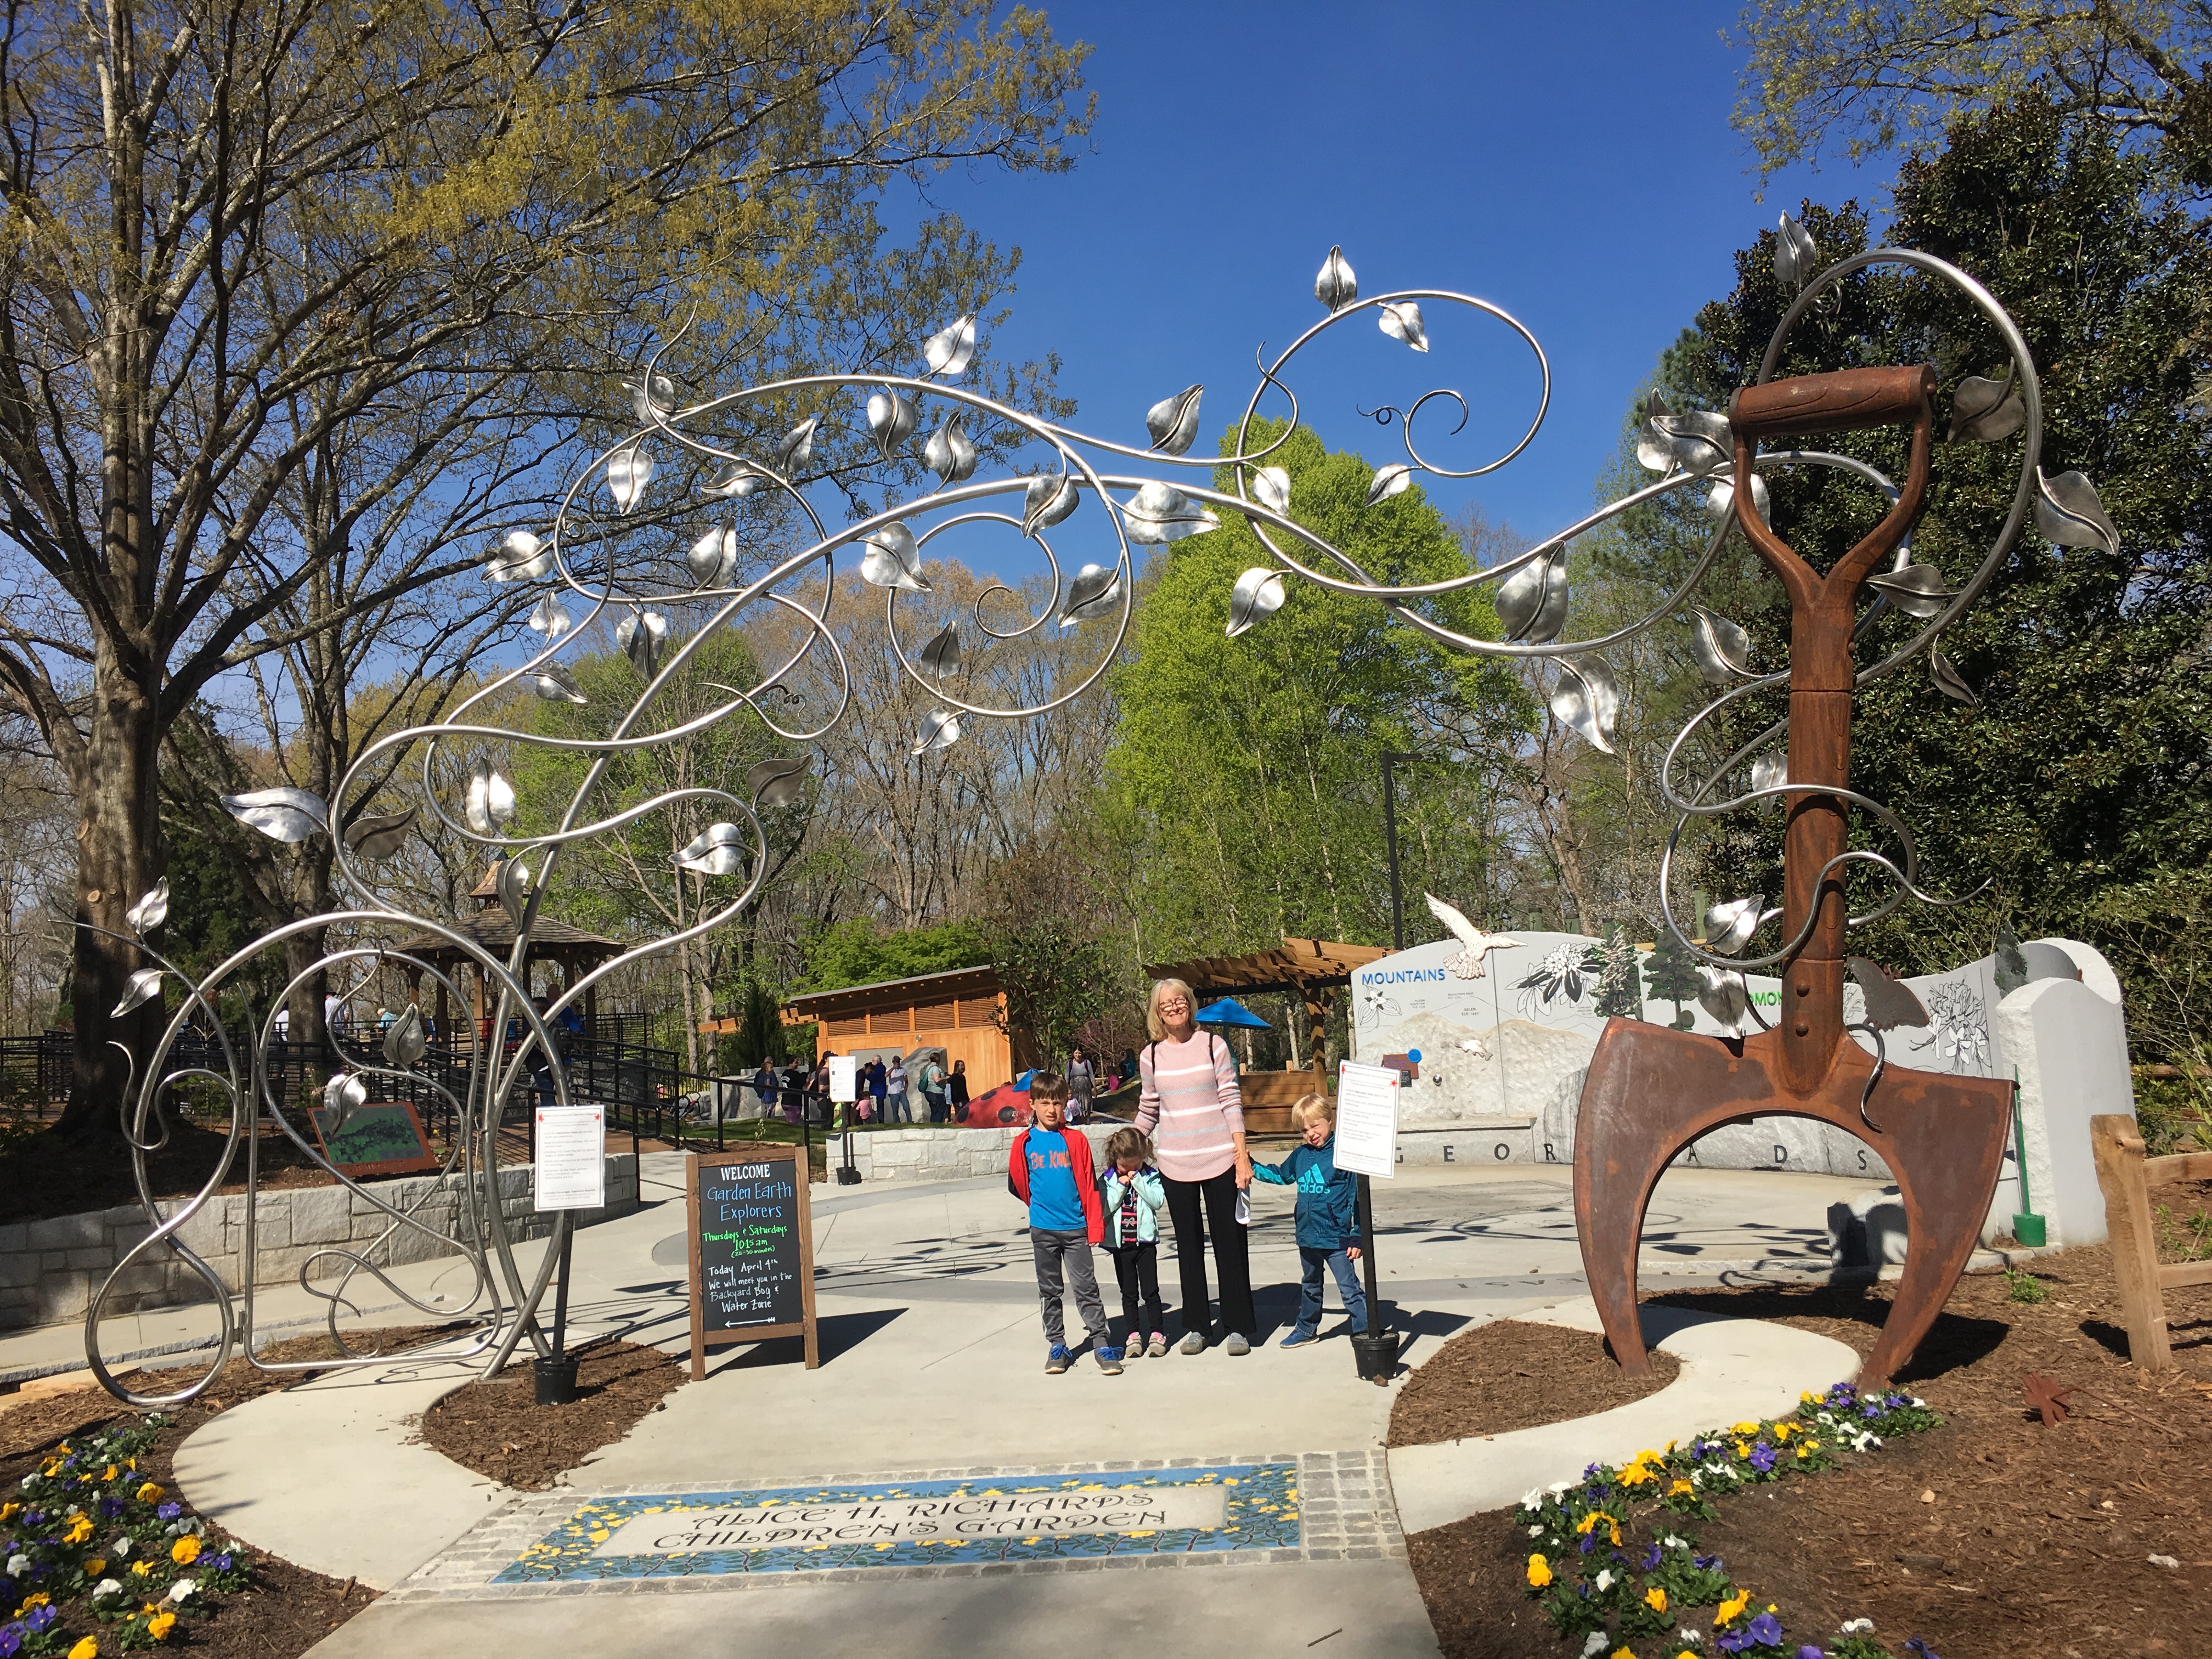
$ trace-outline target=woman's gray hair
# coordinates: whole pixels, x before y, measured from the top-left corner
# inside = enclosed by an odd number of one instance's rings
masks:
[[[1196,995],[1188,982],[1179,978],[1166,978],[1154,982],[1148,996],[1146,1012],[1146,1026],[1150,1037],[1155,1042],[1167,1039],[1168,1030],[1158,1012],[1159,1003],[1165,994],[1179,992],[1188,1006],[1193,1015],[1197,1012]]]

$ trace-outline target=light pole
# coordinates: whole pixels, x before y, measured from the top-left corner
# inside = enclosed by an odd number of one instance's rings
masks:
[[[1402,951],[1405,947],[1402,902],[1395,817],[1395,788],[1394,765],[1396,762],[1423,762],[1430,757],[1413,751],[1385,751],[1382,754],[1382,795],[1388,855],[1394,950]]]

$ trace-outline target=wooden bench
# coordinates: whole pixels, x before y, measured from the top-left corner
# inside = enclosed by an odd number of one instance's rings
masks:
[[[2090,1119],[2094,1165],[2105,1202],[2111,1248],[2133,1364],[2152,1371],[2174,1370],[2162,1292],[2168,1289],[2212,1283],[2212,1261],[2162,1266],[2158,1261],[2152,1192],[2179,1182],[2212,1180],[2212,1152],[2148,1158],[2136,1118],[2124,1115],[2099,1115]]]

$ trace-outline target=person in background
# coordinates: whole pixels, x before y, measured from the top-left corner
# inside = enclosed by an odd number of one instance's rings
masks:
[[[888,1087],[885,1066],[879,1057],[870,1063],[866,1070],[866,1085],[867,1107],[863,1110],[862,1121],[882,1121]]]
[[[1082,1123],[1089,1117],[1096,1074],[1082,1048],[1078,1046],[1073,1048],[1065,1075],[1069,1091],[1068,1121]]]
[[[927,1112],[927,1122],[941,1125],[946,1119],[945,1074],[935,1051],[925,1054],[921,1068],[919,1082]]]
[[[1072,1290],[1100,1370],[1114,1376],[1121,1372],[1121,1351],[1111,1342],[1091,1261],[1091,1249],[1104,1236],[1096,1166],[1087,1137],[1063,1121],[1066,1085],[1054,1073],[1037,1072],[1030,1086],[1034,1123],[1015,1136],[1009,1152],[1008,1190],[1026,1204],[1044,1332],[1048,1342],[1048,1374],[1064,1374],[1074,1357],[1064,1342],[1063,1295]]]
[[[885,1122],[908,1122],[912,1121],[909,1106],[908,1078],[902,1055],[893,1054],[885,1071],[885,1091],[882,1120]]]
[[[752,1084],[760,1106],[759,1115],[764,1119],[775,1114],[781,1104],[781,1085],[775,1066],[767,1057],[763,1056]]]
[[[289,1004],[279,1005],[275,1012],[272,1025],[274,1039],[279,1042],[289,1042]]]
[[[806,1112],[817,1127],[828,1127],[830,1121],[830,1078],[828,1061],[831,1055],[825,1054],[819,1061],[808,1079],[806,1089]]]
[[[787,1123],[794,1127],[801,1126],[805,1109],[806,1074],[798,1062],[792,1062],[784,1068],[781,1079],[780,1105]]]
[[[1133,1048],[1126,1048],[1117,1066],[1117,1075],[1124,1084],[1137,1076],[1138,1069],[1136,1054]]]
[[[966,1122],[970,1098],[964,1060],[955,1060],[946,1084],[948,1109],[954,1122]]]
[[[324,1015],[326,1034],[333,1037],[338,1036],[347,1020],[344,1000],[334,992],[326,994],[324,1000]]]
[[[1363,1334],[1369,1328],[1367,1307],[1355,1266],[1362,1253],[1357,1216],[1358,1176],[1336,1169],[1334,1161],[1334,1106],[1322,1096],[1308,1093],[1295,1103],[1291,1115],[1304,1142],[1278,1166],[1254,1165],[1253,1174],[1262,1183],[1292,1186],[1296,1190],[1295,1231],[1302,1272],[1300,1306],[1295,1327],[1279,1346],[1290,1349],[1316,1342],[1323,1307],[1323,1265],[1334,1273],[1353,1333]]]
[[[1158,1278],[1158,1214],[1166,1201],[1158,1171],[1151,1165],[1152,1146],[1146,1135],[1126,1125],[1114,1131],[1106,1144],[1107,1167],[1101,1177],[1107,1243],[1121,1295],[1126,1329],[1123,1348],[1125,1358],[1163,1358],[1167,1351],[1164,1310]]]

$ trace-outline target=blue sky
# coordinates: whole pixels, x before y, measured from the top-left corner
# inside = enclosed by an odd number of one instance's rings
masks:
[[[1732,252],[1802,198],[1880,199],[1887,172],[1794,169],[1761,189],[1747,147],[1729,125],[1742,51],[1722,40],[1735,8],[1680,3],[1267,5],[1072,0],[1048,5],[1055,33],[1095,46],[1085,75],[1100,101],[1090,151],[1067,175],[1013,177],[992,169],[946,175],[929,194],[1026,260],[994,353],[1018,360],[1058,350],[1083,430],[1143,444],[1145,410],[1194,381],[1206,385],[1200,452],[1207,452],[1250,398],[1259,343],[1278,349],[1322,315],[1311,283],[1332,243],[1341,243],[1365,295],[1405,287],[1453,289],[1484,297],[1517,316],[1545,346],[1554,374],[1551,413],[1529,450],[1504,471],[1474,482],[1422,481],[1447,512],[1470,500],[1529,534],[1577,517],[1613,452],[1630,395],[1699,306],[1733,286]],[[1331,446],[1402,460],[1400,436],[1356,415],[1443,385],[1465,392],[1475,412],[1458,440],[1422,416],[1423,450],[1449,466],[1476,466],[1511,445],[1533,416],[1539,383],[1528,350],[1498,325],[1427,304],[1433,349],[1418,356],[1362,319],[1301,353],[1295,385],[1307,420]]]

